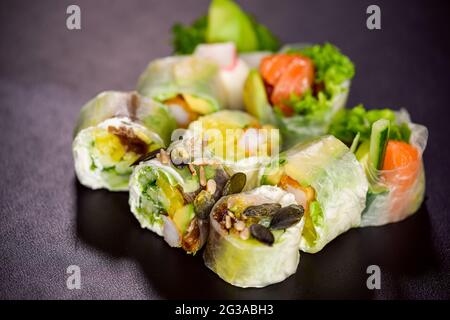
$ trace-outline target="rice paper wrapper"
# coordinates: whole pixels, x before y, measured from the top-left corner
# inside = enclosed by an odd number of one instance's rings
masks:
[[[222,109],[226,101],[226,95],[219,74],[219,66],[216,64],[206,59],[201,59],[191,56],[172,56],[152,61],[141,75],[138,81],[137,87],[137,91],[144,96],[150,97],[158,101],[162,102],[181,94],[188,94],[204,100],[208,102],[210,106],[210,113]]]
[[[295,198],[290,194],[276,187],[268,186],[263,186],[251,191],[224,197],[215,205],[210,216],[210,230],[206,248],[204,252],[204,259],[205,265],[225,281],[235,286],[242,287],[262,287],[285,280],[289,276],[296,272],[300,256],[298,249],[300,241],[300,236],[303,226],[303,220],[287,229],[277,238],[271,247],[254,239],[243,240],[238,237],[231,235],[221,227],[219,223],[213,218],[213,214],[222,204],[232,198],[238,198],[248,202],[249,206],[267,203],[279,203],[283,207],[295,203]]]
[[[426,127],[418,124],[411,123],[408,113],[403,109],[396,115],[399,122],[407,123],[411,130],[411,134],[409,143],[417,149],[419,153],[419,160],[408,165],[412,168],[403,167],[393,170],[370,170],[366,165],[366,173],[373,187],[370,188],[367,197],[367,204],[365,209],[362,214],[361,223],[361,227],[372,226],[378,226],[403,220],[416,212],[420,207],[423,201],[425,193],[425,174],[422,156],[427,144],[428,136],[428,131]],[[405,172],[410,173],[405,176]]]
[[[169,143],[172,130],[176,127],[175,121],[165,106],[150,99],[141,96],[134,92],[107,91],[100,94],[88,102],[81,110],[74,132],[74,138],[72,147],[77,177],[82,184],[93,189],[105,188],[112,191],[124,191],[128,190],[129,177],[132,171],[130,164],[141,155],[122,151],[123,146],[121,139],[115,138],[111,141],[105,141],[112,136],[95,138],[112,131],[116,135],[124,134],[135,140],[128,145],[132,148],[138,138],[140,144],[147,144],[144,152],[163,147]],[[99,145],[101,139],[103,143]]]
[[[325,136],[302,144],[298,144],[280,155],[280,158],[269,167],[262,171],[261,184],[278,184],[283,175],[287,175],[305,187],[310,186],[315,190],[315,203],[307,208],[304,216],[305,222],[300,247],[303,252],[315,253],[321,250],[327,244],[341,234],[352,228],[360,225],[361,213],[365,206],[368,183],[363,168],[354,155],[345,144],[333,136]]]

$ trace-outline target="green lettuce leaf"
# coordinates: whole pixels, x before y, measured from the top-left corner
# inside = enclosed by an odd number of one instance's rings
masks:
[[[175,53],[180,54],[192,54],[198,44],[206,42],[207,16],[203,16],[194,21],[191,26],[186,26],[179,23],[175,24],[172,28],[173,39],[172,42]]]
[[[341,53],[339,49],[332,44],[326,43],[322,45],[316,45],[303,48],[296,48],[288,49],[286,53],[298,53],[309,58],[313,61],[315,69],[315,86],[321,89],[315,94],[310,90],[306,92],[301,96],[293,94],[287,102],[288,105],[292,106],[296,114],[304,116],[307,122],[313,122],[323,119],[325,114],[332,108],[332,102],[333,98],[342,92],[342,83],[353,78],[355,73],[355,69],[354,65],[348,57]]]
[[[409,142],[411,132],[407,123],[397,123],[395,112],[390,109],[382,109],[366,110],[361,104],[351,109],[342,109],[337,112],[332,121],[329,129],[329,133],[335,136],[348,145],[350,145],[357,134],[360,134],[359,142],[369,141],[372,124],[379,119],[385,119],[391,122],[389,139]]]

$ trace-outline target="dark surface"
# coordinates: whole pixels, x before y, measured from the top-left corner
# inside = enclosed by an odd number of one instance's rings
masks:
[[[98,92],[107,89],[130,90],[150,59],[170,54],[169,27],[176,21],[189,22],[207,9],[207,1],[2,1],[0,5],[0,124],[2,146],[0,160],[0,298],[261,298],[265,299],[304,298],[450,298],[450,283],[449,146],[449,34],[445,32],[450,9],[442,3],[377,1],[382,11],[382,31],[368,31],[365,26],[365,10],[371,1],[238,1],[287,42],[333,42],[355,61],[357,69],[348,105],[364,102],[368,106],[407,107],[414,120],[427,126],[431,132],[425,156],[427,179],[427,198],[419,213],[403,222],[383,227],[350,230],[315,255],[303,254],[296,274],[282,283],[262,289],[239,289],[225,283],[204,266],[200,255],[192,257],[169,247],[157,236],[140,228],[128,209],[127,194],[88,190],[77,183],[74,174],[71,150],[72,132],[80,107]],[[75,2],[82,8],[82,31],[68,31],[65,25],[66,7]],[[371,264],[379,264],[382,274],[381,290],[370,291],[366,287],[366,267]],[[66,268],[73,264],[81,267],[83,289],[70,291],[66,287]]]

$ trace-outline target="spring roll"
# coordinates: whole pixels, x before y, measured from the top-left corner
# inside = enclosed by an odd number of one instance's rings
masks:
[[[187,127],[189,123],[195,120],[200,116],[214,112],[222,108],[226,100],[226,95],[223,86],[219,77],[219,65],[211,60],[193,56],[173,56],[155,60],[150,63],[138,80],[137,89],[140,94],[154,99],[168,106],[171,112],[175,118],[179,127]]]
[[[151,151],[165,146],[170,140],[171,131],[175,129],[175,122],[166,107],[156,102],[138,95],[136,92],[126,92],[108,91],[100,94],[88,102],[81,110],[74,133],[74,139],[72,147],[76,174],[81,184],[92,189],[105,188],[112,191],[124,191],[128,190],[129,177],[132,171],[131,165],[135,160]]]
[[[356,151],[356,155],[364,166],[370,185],[367,197],[366,207],[362,214],[361,227],[372,226],[377,226],[400,221],[408,217],[417,211],[423,202],[425,191],[425,173],[422,159],[422,155],[426,147],[428,135],[428,130],[424,126],[412,123],[406,110],[395,113],[397,123],[405,125],[410,130],[405,139],[401,140],[393,136],[388,137],[384,147],[384,151],[374,147],[383,142],[373,137],[375,128],[372,129],[372,135],[370,141],[363,142]],[[371,158],[371,153],[377,155],[379,151],[382,161],[376,166]],[[390,130],[395,129],[395,125],[390,127]]]
[[[134,170],[130,180],[129,204],[132,212],[139,222],[142,228],[146,228],[164,237],[165,241],[172,247],[180,247],[188,253],[195,253],[202,247],[206,240],[208,229],[208,215],[213,205],[220,197],[229,179],[228,175],[223,169],[221,165],[192,165],[190,157],[185,151],[177,148],[175,143],[166,152],[163,148],[157,154],[153,153],[154,158],[141,162]]]
[[[302,217],[304,209],[296,204],[295,197],[291,194],[273,186],[262,186],[253,190],[224,197],[217,202],[210,214],[210,231],[207,245],[204,254],[205,265],[227,282],[233,285],[241,287],[262,287],[285,280],[296,271],[299,261],[299,253],[300,237],[304,223]]]
[[[269,167],[262,171],[261,184],[275,185],[295,195],[297,203],[305,208],[305,223],[300,244],[300,249],[305,252],[314,253],[318,252],[328,243],[338,236],[353,227],[359,226],[361,218],[361,213],[364,209],[368,184],[363,168],[354,155],[345,144],[336,138],[329,135],[295,146],[280,154],[279,158],[275,159]]]
[[[247,111],[265,123],[271,123],[280,127],[285,148],[318,136],[324,135],[334,114],[345,105],[350,87],[350,82],[354,75],[354,66],[347,56],[343,55],[336,47],[330,44],[322,45],[293,45],[287,46],[278,53],[266,56],[262,59],[258,69],[250,72],[244,87],[244,101]]]
[[[203,151],[198,157],[203,161],[207,160],[223,164],[227,171],[231,174],[242,172],[247,175],[247,182],[245,190],[252,189],[258,185],[258,175],[261,167],[270,163],[272,155],[278,154],[280,142],[279,130],[269,125],[262,126],[257,119],[244,112],[235,110],[223,110],[207,116],[201,117],[196,121],[190,124],[188,129],[184,135],[186,143],[192,144],[191,141]]]

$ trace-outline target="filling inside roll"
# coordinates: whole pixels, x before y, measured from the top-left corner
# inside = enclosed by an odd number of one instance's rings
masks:
[[[250,115],[244,112],[235,110],[223,110],[200,118],[189,125],[188,131],[185,136],[193,138],[196,144],[203,153],[199,156],[206,157],[210,157],[214,161],[221,162],[230,173],[242,172],[247,175],[247,183],[246,190],[256,187],[260,166],[268,164],[271,160],[271,156],[278,153],[280,146],[280,139],[279,130],[274,128],[270,125],[261,125],[257,119]]]
[[[97,186],[102,187],[105,182],[110,189],[126,190],[128,186],[129,177],[132,171],[131,164],[144,155],[156,149],[161,148],[164,144],[158,136],[150,131],[142,125],[133,122],[127,118],[112,118],[101,123],[100,125],[82,130],[77,136],[74,142],[74,149],[76,161],[76,166],[80,167],[78,172],[91,172],[85,174],[81,180],[99,180],[93,183],[93,187]]]
[[[301,219],[304,211],[303,207],[297,204],[293,195],[284,191],[279,188],[270,186],[263,186],[251,191],[232,195],[221,199],[214,207],[210,216],[211,225],[209,239],[204,256],[205,264],[226,281],[234,285],[242,287],[261,287],[284,280],[296,270],[299,259],[299,254],[298,250],[303,223]]]
[[[202,59],[192,56],[173,56],[152,61],[140,77],[137,86],[140,93],[145,96],[150,97],[166,105],[176,120],[178,126],[185,128],[194,120],[200,116],[214,112],[220,109],[224,102],[225,93],[220,83],[219,74],[219,66],[215,63],[209,60]]]
[[[319,228],[323,221],[320,221],[323,215],[321,206],[316,197],[316,192],[310,184],[306,183],[301,184],[295,179],[285,173],[280,173],[275,176],[269,177],[270,180],[266,181],[272,183],[286,191],[294,195],[297,204],[301,205],[305,209],[304,222],[304,226],[302,236],[305,241],[313,246],[317,241],[319,236],[320,236],[316,228]]]
[[[204,141],[211,152],[225,162],[235,162],[252,157],[269,157],[274,153],[274,148],[278,146],[280,137],[277,130],[269,126],[262,126],[257,119],[244,112],[238,111],[223,110],[207,116],[202,117],[197,121],[191,124],[189,128],[194,135]]]
[[[138,159],[152,151],[166,146],[170,139],[172,132],[176,127],[175,121],[165,106],[151,99],[146,98],[135,92],[106,91],[99,94],[85,104],[81,109],[74,132],[74,139],[72,145],[76,174],[82,184],[93,189],[105,188],[111,191],[127,191],[129,178],[132,171],[131,165]]]
[[[316,137],[324,134],[332,115],[344,105],[347,97],[350,81],[354,74],[354,66],[350,60],[331,44],[324,45],[288,47],[280,53],[269,55],[262,59],[258,69],[250,73],[245,84],[244,97],[246,108],[250,113],[265,123],[277,123],[282,130],[287,147],[311,137]]]
[[[366,110],[361,104],[351,109],[342,110],[337,113],[332,122],[329,131],[348,145],[351,145],[357,158],[364,167],[370,186],[367,197],[367,204],[362,216],[361,226],[368,226],[381,225],[402,220],[417,210],[423,201],[425,188],[425,175],[423,167],[422,154],[426,147],[428,132],[425,127],[411,122],[409,115],[405,110],[396,111],[389,109],[376,109]]]
[[[210,102],[202,97],[198,97],[194,95],[186,94],[179,94],[162,101],[169,109],[169,110],[176,120],[178,127],[185,128],[193,121],[194,121],[200,116],[208,114],[214,112],[214,108]]]

